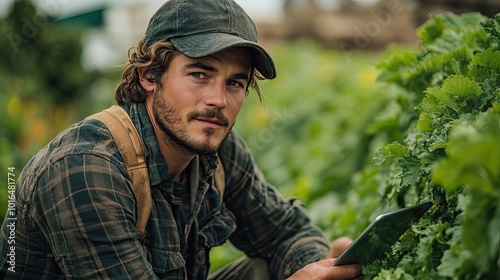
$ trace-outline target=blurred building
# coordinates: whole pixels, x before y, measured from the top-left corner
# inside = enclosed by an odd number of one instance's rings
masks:
[[[415,29],[432,15],[447,11],[458,13],[478,11],[491,17],[500,11],[500,0],[494,0],[237,0],[257,22],[260,38],[263,45],[270,41],[293,40],[301,38],[310,38],[326,46],[347,49],[381,49],[391,42],[410,44],[417,43]],[[68,25],[84,25],[88,30],[84,37],[85,49],[82,60],[83,65],[90,69],[108,68],[121,63],[126,57],[127,50],[134,45],[143,35],[150,17],[162,4],[165,0],[123,0],[119,1],[103,0],[72,1],[68,0],[48,0],[46,1],[34,1],[40,11],[49,14],[55,24]]]
[[[261,34],[264,38],[281,38],[287,40],[291,40],[304,37],[311,38],[327,46],[351,49],[380,49],[392,42],[407,44],[417,44],[416,28],[429,19],[431,15],[449,11],[459,14],[467,12],[479,12],[487,16],[492,17],[500,11],[500,0],[363,0],[339,0],[335,1],[323,0],[283,0],[283,16],[279,22],[267,23],[262,23]]]

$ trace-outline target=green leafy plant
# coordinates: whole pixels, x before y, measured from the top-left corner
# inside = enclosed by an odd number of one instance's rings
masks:
[[[296,196],[308,205],[313,219],[332,239],[342,235],[356,237],[379,213],[429,200],[436,204],[393,248],[387,258],[364,266],[365,279],[499,279],[500,177],[499,131],[500,115],[500,15],[489,20],[478,14],[457,15],[445,13],[430,20],[417,30],[421,44],[417,51],[395,45],[380,63],[378,72],[373,66],[380,57],[371,53],[359,53],[347,62],[340,52],[322,49],[309,42],[270,47],[279,70],[278,79],[261,84],[267,100],[265,108],[253,100],[246,101],[236,127],[247,141],[267,179],[288,196]],[[109,101],[101,99],[104,94],[112,97],[112,87],[89,94],[88,85],[93,76],[86,76],[76,61],[79,55],[71,54],[71,64],[67,63],[67,54],[61,46],[75,46],[74,37],[68,37],[49,25],[39,29],[28,44],[17,45],[22,55],[13,55],[10,37],[3,37],[6,58],[0,66],[0,84],[7,94],[0,94],[3,135],[0,146],[4,152],[0,157],[0,166],[16,165],[18,172],[29,157],[54,134],[86,114],[108,106]],[[212,254],[213,269],[241,254],[231,247],[216,248]],[[12,29],[14,17],[10,17],[0,27],[7,34],[22,35],[22,31]],[[59,78],[51,78],[50,73],[62,60],[68,64]],[[59,88],[82,88],[75,96],[60,92]],[[39,56],[44,56],[42,67],[29,67]],[[6,210],[4,191],[0,196],[1,213]],[[79,99],[87,96],[92,106],[82,106]],[[115,83],[119,72],[102,78]],[[32,20],[34,11],[30,9],[22,15]],[[373,82],[377,73],[383,86],[378,86]],[[36,148],[25,148],[27,141],[32,145],[39,138]],[[76,107],[86,112],[69,114]]]
[[[421,45],[419,51],[400,53],[392,56],[379,64],[382,70],[380,80],[386,83],[387,87],[399,92],[396,102],[400,106],[399,125],[391,129],[405,129],[402,140],[397,140],[380,148],[374,158],[377,171],[370,180],[377,180],[379,192],[385,195],[386,205],[401,207],[429,200],[436,204],[395,246],[385,260],[366,265],[365,272],[370,279],[499,279],[500,275],[500,117],[500,52],[498,48],[500,25],[500,14],[490,20],[476,13],[459,15],[445,13],[431,19],[418,29]]]

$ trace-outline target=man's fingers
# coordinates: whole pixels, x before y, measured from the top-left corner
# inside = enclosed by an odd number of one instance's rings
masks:
[[[338,267],[341,268],[342,268],[345,276],[346,278],[343,279],[363,279],[364,276],[362,274],[362,265],[360,264],[352,264],[350,265],[343,265]],[[358,276],[358,278],[352,278],[355,277]]]
[[[335,260],[335,258],[327,258],[323,259],[319,261],[318,262],[319,265],[327,267],[333,266],[333,264]]]
[[[337,266],[332,266],[335,259],[333,258],[327,258],[314,263],[310,263],[301,269],[291,276],[288,280],[314,280],[325,279],[348,280],[354,280],[363,279],[362,272],[362,268],[361,264],[356,264]]]
[[[320,261],[317,263],[321,266],[325,266],[330,267],[331,270],[336,272],[335,273],[336,279],[348,279],[350,280],[355,279],[353,280],[363,279],[363,275],[361,274],[362,270],[362,268],[361,264],[352,264],[336,266],[332,266],[334,261],[335,261],[335,258],[329,258]]]

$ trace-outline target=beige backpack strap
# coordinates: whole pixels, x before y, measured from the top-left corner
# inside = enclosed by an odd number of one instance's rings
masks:
[[[223,165],[219,156],[217,156],[218,158],[218,165],[216,171],[215,169],[214,177],[215,185],[218,190],[219,190],[221,199],[223,201],[224,196],[225,184],[225,171]]]
[[[124,109],[117,105],[114,105],[109,108],[88,117],[94,119],[101,121],[109,130],[118,148],[126,166],[133,183],[133,188],[136,198],[139,213],[136,224],[136,230],[139,237],[145,236],[145,231],[152,208],[152,200],[149,180],[148,169],[145,159],[145,155],[140,142],[139,136],[128,114]]]

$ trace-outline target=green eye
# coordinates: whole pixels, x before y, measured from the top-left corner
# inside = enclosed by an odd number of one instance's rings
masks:
[[[203,73],[199,72],[193,72],[195,73],[191,73],[191,77],[192,76],[197,79],[201,79],[205,78],[205,75]]]

